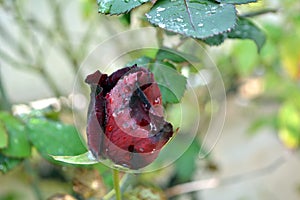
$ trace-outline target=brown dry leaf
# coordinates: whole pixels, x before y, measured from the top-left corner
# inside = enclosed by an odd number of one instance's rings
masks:
[[[75,175],[73,179],[73,190],[84,198],[87,199],[92,197],[95,198],[101,198],[105,195],[107,191],[104,183],[102,178],[99,174],[97,170],[81,169],[77,169],[75,173]]]

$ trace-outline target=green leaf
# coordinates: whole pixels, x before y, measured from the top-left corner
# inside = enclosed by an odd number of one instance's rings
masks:
[[[220,3],[236,4],[245,4],[250,3],[257,2],[257,0],[215,0]]]
[[[123,15],[119,17],[119,20],[124,26],[129,27],[129,26],[131,23],[131,13],[129,12],[130,13],[123,14]]]
[[[6,148],[8,144],[8,134],[6,129],[3,123],[0,122],[0,149]]]
[[[218,45],[222,43],[226,38],[239,39],[250,39],[254,41],[258,49],[258,51],[260,51],[266,40],[266,36],[265,35],[256,25],[246,18],[240,17],[238,18],[237,24],[234,29],[233,28],[230,32],[208,38],[204,40],[204,42],[210,45]]]
[[[176,63],[189,62],[200,62],[200,61],[196,56],[180,52],[173,49],[167,48],[166,47],[159,49],[159,50],[156,56],[157,61],[158,60],[163,61],[167,60],[172,61]]]
[[[216,46],[222,44],[228,36],[227,33],[224,33],[210,37],[207,38],[202,41],[209,45],[212,46]]]
[[[228,33],[228,38],[232,38],[249,39],[253,40],[257,46],[258,50],[259,51],[260,51],[266,40],[266,36],[265,35],[254,23],[249,20],[245,18],[240,17],[238,21],[237,20],[237,25],[234,30]]]
[[[61,123],[44,119],[36,118],[31,118],[28,122],[29,137],[32,143],[43,156],[48,159],[49,155],[62,156],[71,156],[81,154],[87,151],[81,140],[81,138],[75,127],[70,125],[66,125]]]
[[[7,157],[4,155],[0,153],[0,171],[2,171],[4,173],[8,172],[8,171],[13,169],[15,167],[22,162],[22,159],[19,159]]]
[[[150,0],[97,0],[98,4],[98,9],[99,13],[105,14],[116,15],[122,14],[128,12],[134,8],[139,6],[149,1]]]
[[[91,152],[85,152],[85,153],[75,156],[52,156],[52,157],[54,160],[63,162],[71,164],[83,165],[87,165],[94,164],[98,163],[98,161],[94,159],[93,158],[90,153]]]
[[[185,77],[180,74],[174,69],[173,68],[168,66],[169,62],[168,64],[161,62],[155,62],[151,68],[151,70],[154,75],[155,79],[159,86],[162,96],[163,103],[179,103],[183,95],[186,88],[186,85],[187,81]]]
[[[153,60],[153,59],[147,56],[143,56],[141,57],[136,59],[126,64],[126,66],[134,66],[132,65],[137,64],[137,66],[139,66],[148,67],[151,62],[152,64]]]
[[[186,182],[190,180],[191,180],[196,168],[196,161],[201,147],[200,146],[199,142],[196,140],[193,141],[193,142],[184,154],[175,162],[176,174],[180,182]]]
[[[31,154],[31,147],[27,137],[27,132],[25,128],[25,126],[20,120],[8,113],[2,112],[0,114],[0,119],[4,125],[5,128],[8,134],[8,144],[6,148],[2,150],[3,154],[9,157],[22,158],[29,157]]]
[[[158,1],[146,15],[148,19],[151,23],[169,31],[175,32],[181,34],[192,37],[202,39],[216,35],[229,30],[235,26],[236,20],[236,11],[234,6],[230,4],[222,4],[216,3],[212,1],[206,0],[176,0],[172,1],[168,0],[162,0]]]

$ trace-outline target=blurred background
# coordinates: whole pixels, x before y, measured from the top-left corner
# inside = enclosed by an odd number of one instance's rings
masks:
[[[184,192],[176,199],[192,199],[215,200],[228,199],[233,200],[262,199],[267,200],[286,199],[293,200],[300,199],[300,155],[298,151],[300,143],[300,2],[296,0],[264,0],[251,4],[237,7],[239,13],[246,15],[251,12],[263,11],[261,15],[255,15],[252,20],[266,33],[267,41],[259,54],[255,45],[251,40],[226,40],[222,45],[211,47],[202,44],[210,57],[216,64],[221,74],[226,89],[226,118],[221,137],[208,158],[198,159],[199,144],[192,144],[184,156],[176,163],[158,172],[144,175],[141,179],[147,181],[152,180],[162,188],[170,188],[175,185],[195,181],[195,191],[191,195]],[[0,0],[0,109],[16,114],[27,113],[37,110],[54,109],[62,122],[73,124],[71,101],[75,78],[85,79],[83,75],[78,73],[80,66],[89,53],[100,43],[115,34],[128,30],[149,25],[144,22],[141,16],[148,9],[147,5],[135,10],[130,14],[119,17],[98,15],[96,3],[92,0],[65,1],[39,0],[20,0],[10,1]],[[21,199],[46,199],[58,193],[70,194],[75,191],[83,196],[88,192],[81,188],[91,189],[91,179],[96,177],[98,182],[96,189],[101,194],[93,195],[99,197],[103,196],[103,184],[111,185],[111,180],[93,175],[94,171],[63,166],[56,166],[43,159],[33,151],[30,163],[33,167],[28,169],[26,164],[17,167],[5,174],[0,175],[0,200]],[[203,113],[208,111],[206,101],[199,99]],[[101,174],[108,174],[107,170],[97,167]],[[176,195],[172,190],[168,190],[169,198]],[[102,51],[113,51],[114,47]],[[83,181],[78,176],[87,177]]]

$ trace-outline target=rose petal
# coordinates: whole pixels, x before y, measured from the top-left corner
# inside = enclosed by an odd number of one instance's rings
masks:
[[[163,119],[163,110],[160,91],[158,86],[154,79],[153,74],[146,69],[135,66],[120,69],[109,76],[98,71],[86,77],[86,82],[91,85],[91,100],[88,115],[88,125],[87,129],[88,143],[90,149],[97,158],[108,158],[117,164],[125,166],[134,169],[144,167],[152,162],[157,157],[160,150],[167,142],[173,134],[173,130],[172,125]]]

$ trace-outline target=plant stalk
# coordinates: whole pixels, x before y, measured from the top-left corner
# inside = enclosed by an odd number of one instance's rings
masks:
[[[120,186],[119,171],[117,169],[113,169],[113,175],[114,187],[116,198],[116,200],[122,200]]]

